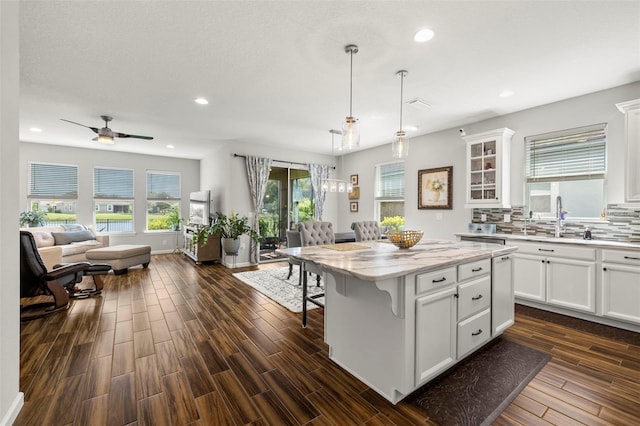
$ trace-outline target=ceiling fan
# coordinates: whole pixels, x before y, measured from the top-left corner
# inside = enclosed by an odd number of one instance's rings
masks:
[[[104,127],[99,129],[96,127],[86,126],[86,125],[69,120],[65,119],[60,120],[88,128],[98,135],[96,138],[93,138],[94,142],[96,140],[101,143],[106,144],[112,145],[115,143],[114,138],[134,138],[148,140],[153,140],[153,137],[147,136],[135,135],[117,132],[112,131],[108,126],[108,124],[113,118],[109,116],[104,115],[100,116],[105,123]]]

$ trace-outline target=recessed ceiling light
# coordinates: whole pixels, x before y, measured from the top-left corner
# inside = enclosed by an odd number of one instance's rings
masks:
[[[414,131],[418,130],[419,127],[416,125],[409,125],[405,126],[405,129],[410,131]]]
[[[195,102],[201,105],[206,105],[210,102],[204,98],[198,98],[194,100],[196,101]]]
[[[430,40],[434,37],[434,31],[430,29],[424,28],[426,29],[419,30],[414,36],[414,41],[421,43],[426,42]]]
[[[42,132],[43,130],[39,128],[35,127],[33,127],[29,128],[30,131],[35,132]]]
[[[173,145],[166,145],[166,147],[170,149],[174,149],[176,147]]]
[[[510,90],[503,90],[499,95],[500,97],[505,98],[510,97],[514,95],[514,92]]]

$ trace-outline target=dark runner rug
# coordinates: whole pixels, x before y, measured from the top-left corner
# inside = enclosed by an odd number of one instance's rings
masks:
[[[516,397],[545,365],[551,357],[550,355],[521,345],[499,337],[411,394],[405,401],[423,410],[433,422],[445,426],[468,426],[489,425]]]

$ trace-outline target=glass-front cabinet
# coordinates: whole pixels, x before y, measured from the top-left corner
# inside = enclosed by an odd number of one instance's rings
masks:
[[[510,175],[509,171],[510,159],[510,146],[513,130],[506,128],[493,130],[463,137],[467,144],[466,208],[492,207],[505,208],[510,207]]]

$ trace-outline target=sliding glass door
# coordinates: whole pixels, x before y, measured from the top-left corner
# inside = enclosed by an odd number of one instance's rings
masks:
[[[274,252],[278,247],[286,247],[286,229],[295,229],[295,225],[298,221],[313,220],[314,211],[313,194],[308,170],[289,167],[272,166],[266,191],[263,201],[263,207],[259,217],[261,244],[261,261],[279,258]]]

